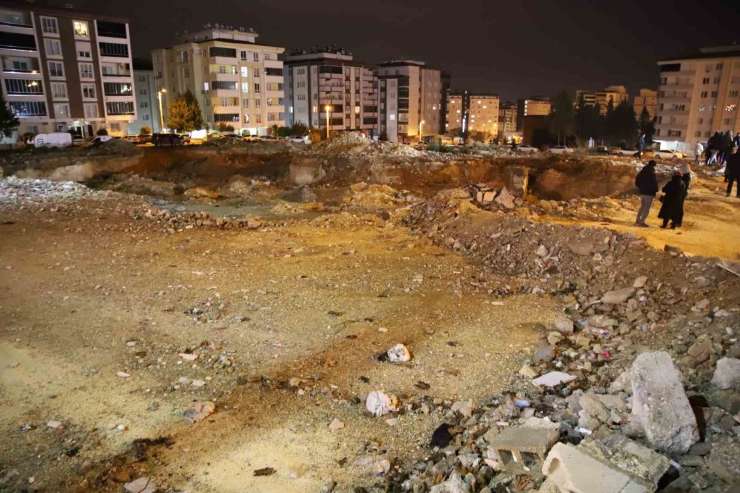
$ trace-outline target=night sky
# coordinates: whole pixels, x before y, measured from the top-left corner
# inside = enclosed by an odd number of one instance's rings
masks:
[[[699,47],[740,43],[740,8],[730,6],[736,2],[716,0],[669,2],[650,0],[622,0],[611,2],[588,0],[377,0],[360,2],[356,0],[118,0],[63,0],[74,7],[130,17],[134,56],[150,58],[150,49],[172,45],[175,32],[198,30],[207,22],[254,28],[260,36],[257,40],[264,44],[296,48],[335,44],[353,53],[358,60],[375,63],[394,57],[404,56],[421,60],[451,73],[453,88],[497,93],[505,100],[538,95],[551,95],[561,89],[600,89],[608,85],[626,85],[631,95],[641,88],[657,89],[658,79],[656,60],[696,51]]]

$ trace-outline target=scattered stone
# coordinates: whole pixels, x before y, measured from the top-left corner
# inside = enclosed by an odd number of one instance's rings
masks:
[[[344,428],[345,424],[341,421],[339,419],[335,418],[329,425],[329,429],[333,431],[339,430]]]
[[[545,363],[551,361],[555,357],[555,353],[553,347],[549,345],[546,345],[538,349],[533,358],[534,363],[537,364]]]
[[[572,334],[574,331],[574,324],[572,320],[568,318],[563,317],[559,317],[555,320],[554,324],[557,331],[562,334]]]
[[[142,477],[124,485],[125,490],[131,493],[155,493],[157,490],[157,486],[146,477]]]
[[[623,288],[623,289],[612,291],[606,292],[601,299],[602,303],[615,305],[623,303],[635,295],[635,288]]]
[[[465,417],[469,417],[472,416],[472,413],[475,408],[475,403],[471,399],[467,401],[458,401],[454,403],[451,408],[452,412],[456,412]]]
[[[724,357],[718,361],[711,383],[720,389],[725,390],[738,386],[740,386],[740,359]]]
[[[411,358],[411,354],[407,348],[402,344],[398,344],[386,352],[388,361],[395,363],[408,362]]]
[[[184,360],[189,361],[193,361],[197,359],[198,357],[199,356],[194,354],[180,353],[179,356],[181,358]]]
[[[665,352],[645,352],[636,358],[632,366],[631,375],[633,398],[633,417],[641,424],[650,443],[658,449],[673,453],[684,453],[699,439],[697,423],[677,371],[672,362],[669,354]]]
[[[578,378],[576,376],[561,372],[554,371],[545,374],[531,381],[535,386],[541,386],[554,387],[561,384],[570,382],[575,380]]]
[[[62,427],[63,426],[62,422],[58,421],[49,421],[47,424],[47,426],[54,429],[58,429]]]
[[[574,254],[582,256],[589,256],[593,253],[594,249],[594,244],[590,242],[572,242],[568,244],[568,247]]]
[[[506,428],[493,438],[491,445],[500,461],[502,467],[508,471],[512,472],[524,469],[528,471],[537,467],[544,462],[547,452],[558,440],[560,435],[558,429],[519,426]]]
[[[641,276],[637,278],[633,284],[633,288],[638,289],[642,288],[646,285],[647,281],[647,277],[645,276]]]
[[[121,378],[129,378],[131,375],[127,373],[120,371],[116,373],[116,375]]]
[[[184,413],[184,419],[189,422],[193,424],[201,421],[215,412],[216,407],[214,403],[209,401],[204,402],[196,403],[193,408],[189,410]]]
[[[432,487],[429,493],[470,493],[470,486],[464,481],[459,473],[455,470],[450,476],[447,481],[444,482]]]
[[[374,391],[369,393],[366,399],[366,409],[372,414],[377,417],[380,417],[396,410],[395,403],[394,405],[395,398],[392,398],[380,391]]]
[[[509,193],[507,189],[503,187],[497,197],[495,198],[495,202],[500,206],[504,208],[509,210],[514,209],[515,205],[514,201],[515,197]]]
[[[530,366],[525,364],[526,365],[523,365],[519,372],[522,375],[530,379],[534,379],[538,376],[538,372],[535,370]]]

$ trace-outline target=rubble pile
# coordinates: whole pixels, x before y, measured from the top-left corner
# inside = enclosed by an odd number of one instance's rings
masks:
[[[84,198],[103,199],[109,196],[108,192],[94,191],[81,184],[68,181],[58,182],[46,180],[21,179],[11,176],[0,181],[0,206],[18,206],[23,207],[48,205],[66,202],[75,202]]]
[[[87,156],[120,156],[127,157],[141,155],[145,151],[134,144],[126,140],[120,139],[112,139],[97,145],[92,146],[88,149]]]
[[[176,208],[171,211],[166,209],[151,208],[142,216],[146,219],[152,222],[169,234],[174,234],[181,231],[191,229],[222,229],[226,230],[235,229],[242,229],[253,230],[258,229],[263,226],[262,219],[255,217],[249,217],[234,219],[220,217],[216,214],[203,211],[199,212],[191,211],[187,211],[182,208]]]
[[[323,157],[360,158],[385,157],[422,157],[426,154],[407,145],[380,141],[373,141],[356,132],[346,132],[335,136],[328,140],[311,145],[308,151],[311,154]]]
[[[368,205],[385,206],[416,202],[418,199],[407,191],[398,191],[386,185],[378,185],[361,182],[350,186],[350,203],[360,205]]]
[[[248,141],[241,138],[220,138],[207,141],[202,144],[202,148],[209,149],[227,150],[236,149],[253,154],[289,153],[298,151],[303,144],[298,145],[285,141]]]
[[[114,174],[103,183],[102,188],[105,190],[110,190],[123,193],[130,193],[140,195],[165,196],[171,196],[181,191],[178,186],[174,183],[166,181],[159,181],[133,174]]]

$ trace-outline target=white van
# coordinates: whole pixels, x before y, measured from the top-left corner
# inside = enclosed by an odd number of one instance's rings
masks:
[[[55,147],[64,148],[72,145],[72,134],[65,132],[61,132],[59,133],[39,134],[34,139],[34,145],[36,148],[45,147]]]

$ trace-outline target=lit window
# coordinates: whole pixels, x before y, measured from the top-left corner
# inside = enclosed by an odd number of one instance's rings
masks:
[[[85,37],[85,38],[89,37],[88,24],[86,21],[74,21],[74,30],[75,36],[81,37]]]
[[[204,90],[207,91],[209,90],[209,82],[204,82]]]
[[[730,105],[726,106],[725,111],[727,112],[731,112],[735,111],[736,107],[735,103]]]
[[[248,75],[248,67],[241,67],[241,76],[243,77],[247,77]]]
[[[395,114],[391,114],[390,113],[389,118],[391,121],[395,121]]]

